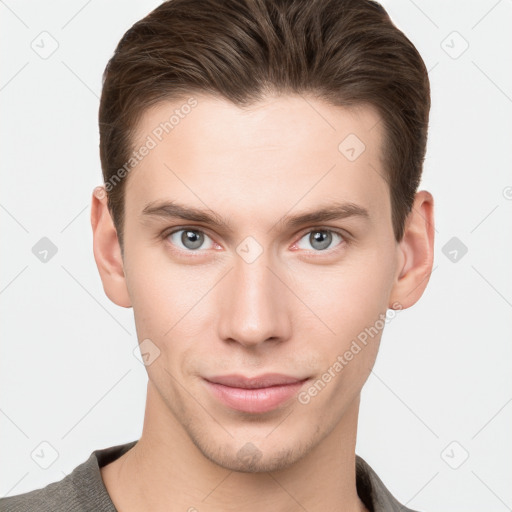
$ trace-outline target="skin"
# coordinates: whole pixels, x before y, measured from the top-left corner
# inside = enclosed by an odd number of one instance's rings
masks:
[[[143,511],[288,511],[365,510],[355,485],[355,444],[361,390],[376,360],[382,329],[306,405],[293,398],[271,412],[255,414],[236,411],[219,402],[209,391],[202,377],[238,373],[249,377],[271,372],[312,379],[301,389],[306,390],[350,347],[353,340],[390,308],[405,309],[416,303],[427,286],[433,263],[434,224],[432,195],[426,191],[417,192],[402,242],[396,243],[392,229],[390,195],[380,160],[382,133],[378,114],[371,106],[335,107],[309,96],[272,96],[244,111],[219,97],[195,96],[199,104],[129,173],[125,198],[124,259],[102,189],[93,192],[91,217],[95,258],[106,295],[120,307],[133,307],[138,340],[150,339],[161,354],[146,367],[148,374],[147,401],[142,435],[136,446],[120,458],[101,469],[101,475],[117,509],[122,512]],[[232,223],[232,233],[198,222],[143,216],[144,206],[155,200],[173,200],[189,206],[212,210]],[[285,216],[324,206],[333,201],[349,201],[368,209],[369,219],[354,217],[283,229],[276,223]],[[146,112],[139,124],[134,147],[140,147],[150,132],[186,101],[160,103]],[[337,147],[352,132],[367,146],[357,160],[349,161]],[[261,246],[262,254],[249,264],[236,250],[249,235]],[[204,235],[203,245],[196,249],[181,238],[182,232],[166,237],[171,228],[199,229]],[[312,235],[328,228],[334,231],[324,250]],[[250,456],[238,456],[243,446]]]

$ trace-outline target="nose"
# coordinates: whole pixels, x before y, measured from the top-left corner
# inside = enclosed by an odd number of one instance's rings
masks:
[[[264,252],[255,261],[249,262],[240,257],[236,256],[234,262],[234,268],[223,281],[223,285],[218,292],[222,294],[221,301],[219,329],[221,338],[227,342],[236,343],[247,348],[255,348],[287,339],[290,335],[290,319],[287,310],[287,298],[290,293],[279,277],[279,273],[275,268],[271,268],[271,263]]]

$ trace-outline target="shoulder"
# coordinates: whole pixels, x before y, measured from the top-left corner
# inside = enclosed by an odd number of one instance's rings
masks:
[[[37,489],[21,494],[0,499],[0,511],[5,512],[27,512],[31,511],[46,512],[62,510],[68,509],[73,510],[69,505],[75,501],[73,494],[73,488],[68,476],[60,481],[51,483],[43,488]]]
[[[27,512],[31,511],[46,512],[64,510],[84,510],[73,506],[79,501],[79,497],[73,472],[69,475],[59,481],[50,483],[45,487],[20,494],[0,499],[0,512]],[[74,470],[80,469],[81,465]]]
[[[369,510],[376,512],[419,512],[408,508],[400,503],[392,494],[370,465],[358,455],[356,457],[356,482],[358,495]]]
[[[53,482],[42,488],[33,490],[25,493],[0,499],[0,512],[52,512],[65,511],[82,512],[96,510],[109,510],[98,506],[98,483],[94,481],[91,467],[94,462],[92,454],[89,459],[75,468],[71,473],[59,481]]]
[[[0,498],[0,512],[57,512],[61,511],[72,512],[116,512],[115,508],[101,478],[100,467],[119,456],[133,446],[135,442],[103,449],[92,452],[87,460],[79,465],[69,474],[59,481],[53,482],[42,488],[9,497]]]

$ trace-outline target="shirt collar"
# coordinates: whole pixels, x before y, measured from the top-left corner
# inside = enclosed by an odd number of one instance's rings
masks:
[[[416,512],[408,508],[400,503],[391,493],[384,484],[377,474],[367,462],[356,454],[356,484],[358,495],[370,512]]]

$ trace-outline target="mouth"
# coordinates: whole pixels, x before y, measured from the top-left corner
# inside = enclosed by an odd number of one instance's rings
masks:
[[[224,405],[236,410],[249,413],[264,413],[275,409],[291,399],[310,378],[298,378],[280,374],[266,374],[258,377],[247,377],[240,375],[231,375],[212,377],[204,380],[213,396]]]

